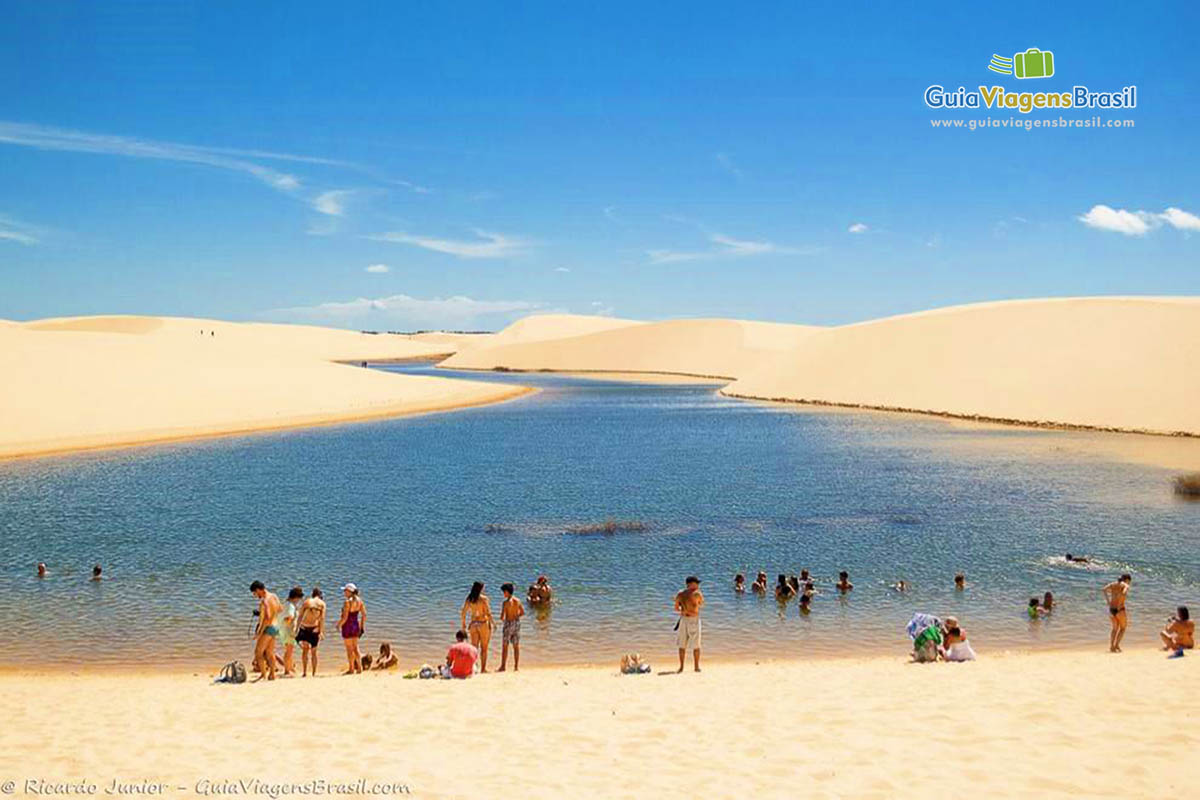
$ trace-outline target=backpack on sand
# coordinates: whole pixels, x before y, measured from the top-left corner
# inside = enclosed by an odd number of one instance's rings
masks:
[[[246,670],[243,664],[239,661],[235,660],[225,665],[219,674],[216,682],[223,683],[240,684],[246,682],[247,678]]]

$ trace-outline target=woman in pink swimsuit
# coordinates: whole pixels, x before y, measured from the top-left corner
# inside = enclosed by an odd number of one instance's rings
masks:
[[[353,583],[348,583],[343,588],[345,600],[341,612],[339,627],[343,639],[348,661],[348,668],[346,674],[359,673],[363,671],[361,656],[359,649],[359,638],[364,634],[366,617],[365,606],[359,595],[358,587]]]

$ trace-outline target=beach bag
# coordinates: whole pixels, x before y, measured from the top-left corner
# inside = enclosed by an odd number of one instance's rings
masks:
[[[224,665],[216,681],[221,683],[240,684],[245,683],[247,679],[247,673],[243,664],[236,660]]]

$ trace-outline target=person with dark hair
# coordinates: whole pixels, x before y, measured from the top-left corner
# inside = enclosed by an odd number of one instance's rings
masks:
[[[286,603],[282,609],[280,623],[278,629],[277,641],[283,647],[284,677],[294,677],[294,652],[295,648],[298,616],[296,603],[304,598],[302,587],[296,586],[289,591]]]
[[[374,660],[373,665],[373,669],[378,670],[384,670],[396,667],[399,663],[398,655],[393,651],[389,642],[381,642],[378,655]]]
[[[480,656],[480,651],[467,641],[469,636],[465,631],[460,629],[455,633],[456,643],[448,649],[443,676],[449,678],[464,679],[472,677],[475,664]]]
[[[345,598],[339,621],[339,626],[347,656],[348,668],[345,674],[359,673],[363,672],[362,655],[359,649],[359,639],[365,632],[365,622],[366,618],[365,605],[359,595],[359,588],[352,581],[341,588]]]
[[[752,584],[751,589],[754,593],[762,595],[766,594],[767,590],[767,576],[766,572],[760,570],[757,574],[755,582]]]
[[[799,597],[798,610],[800,615],[805,616],[809,615],[811,612],[811,602],[813,594],[807,591],[803,591]]]
[[[1070,553],[1065,553],[1065,559],[1067,563],[1090,564],[1090,557],[1080,557],[1074,556]]]
[[[512,645],[514,661],[513,671],[519,671],[521,618],[525,613],[524,605],[514,595],[514,585],[510,583],[503,583],[501,589],[504,599],[502,603],[501,613],[502,629],[502,660],[499,669],[500,673],[506,671],[509,645]]]
[[[321,589],[314,586],[308,598],[301,603],[298,614],[296,640],[301,644],[302,658],[302,677],[307,677],[310,658],[314,677],[317,672],[318,655],[317,648],[322,637],[326,616],[326,606]]]
[[[549,606],[553,596],[553,591],[545,574],[541,574],[537,578],[535,582],[529,586],[527,594],[527,599],[530,605],[541,606]]]
[[[954,587],[956,591],[964,591],[966,587],[965,578],[965,574],[960,572],[955,575],[954,580]]]
[[[1195,622],[1190,619],[1190,613],[1187,606],[1179,606],[1175,615],[1168,619],[1166,628],[1159,633],[1164,645],[1164,649],[1173,651],[1174,657],[1182,657],[1184,649],[1194,649]]]
[[[735,594],[743,594],[746,592],[745,575],[739,572],[735,574],[733,587]]]
[[[840,594],[845,594],[853,589],[853,585],[849,580],[849,573],[844,570],[839,573],[839,580],[836,586]]]
[[[1034,597],[1031,597],[1028,602],[1027,609],[1027,614],[1030,620],[1033,621],[1039,620],[1043,613],[1038,598]]]
[[[691,649],[693,653],[694,671],[700,672],[701,636],[701,624],[700,613],[705,601],[700,589],[700,579],[695,576],[688,576],[685,580],[685,588],[676,594],[674,601],[674,610],[680,615],[676,625],[679,660],[678,672],[682,674],[687,650]]]
[[[785,602],[791,599],[796,593],[787,576],[781,573],[777,577],[777,583],[775,589],[775,596],[778,601]]]
[[[480,657],[481,672],[486,674],[489,642],[494,625],[489,598],[483,593],[484,583],[476,580],[465,600],[460,613],[461,628],[469,631],[471,643],[478,649]],[[470,615],[470,621],[466,618]]]
[[[1121,653],[1120,645],[1127,628],[1127,615],[1126,602],[1131,583],[1131,575],[1127,573],[1121,575],[1118,580],[1105,586],[1102,591],[1109,607],[1111,625],[1110,638],[1110,652]]]
[[[1052,612],[1054,607],[1054,597],[1051,591],[1046,591],[1044,594],[1042,604],[1042,610],[1044,614],[1048,614]]]
[[[262,581],[254,580],[250,586],[251,593],[259,600],[258,619],[255,634],[254,664],[258,672],[269,680],[274,680],[276,676],[275,649],[276,638],[279,632],[276,619],[283,607],[276,595],[268,591]]]
[[[91,581],[97,582],[102,580],[102,570],[101,565],[97,564],[92,568],[92,574]]]
[[[48,573],[47,565],[43,562],[38,562],[37,567],[37,578],[45,578]]]

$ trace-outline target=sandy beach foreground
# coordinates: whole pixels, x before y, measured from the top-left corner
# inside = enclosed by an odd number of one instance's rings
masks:
[[[400,782],[416,797],[588,796],[593,797],[891,797],[920,794],[990,797],[1119,797],[1186,796],[1200,777],[1193,751],[1200,742],[1200,697],[1194,690],[1200,656],[1168,661],[1160,651],[1082,652],[984,655],[974,664],[909,665],[901,657],[761,663],[715,663],[702,674],[620,676],[614,667],[546,668],[454,681],[405,680],[393,673],[218,687],[192,674],[0,674],[0,692],[11,715],[0,731],[0,778],[15,781],[14,796],[26,795],[24,780],[93,782],[101,795],[113,783],[164,782],[161,796],[188,797],[217,792],[231,781],[263,782],[248,794],[265,797],[272,783]]]

